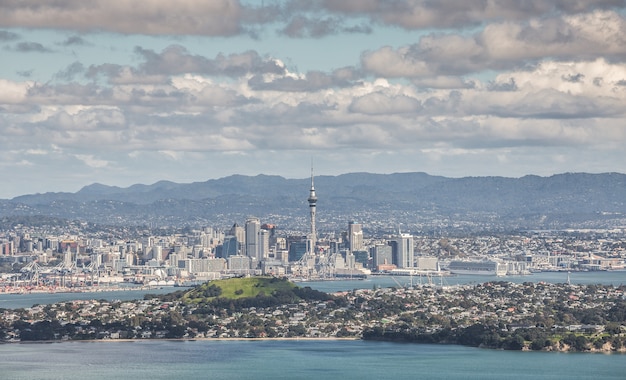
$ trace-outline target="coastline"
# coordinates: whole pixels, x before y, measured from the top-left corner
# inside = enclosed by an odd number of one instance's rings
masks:
[[[185,342],[202,341],[213,341],[217,342],[236,341],[242,342],[245,341],[255,342],[264,341],[282,341],[303,342],[326,341],[352,341],[375,342],[383,342],[401,344],[409,344],[420,345],[424,344],[447,345],[463,347],[471,347],[483,350],[490,350],[527,352],[562,353],[597,354],[612,355],[610,354],[626,355],[626,346],[613,351],[612,346],[606,345],[601,348],[594,348],[583,351],[579,351],[571,350],[570,346],[564,344],[560,345],[558,349],[533,350],[527,347],[521,350],[510,350],[496,349],[480,346],[476,347],[452,343],[429,343],[407,342],[396,342],[392,340],[367,340],[360,337],[284,337],[246,338],[242,337],[224,338],[201,338],[160,338],[138,339],[101,339],[79,340],[56,340],[34,341],[0,341],[0,344],[19,344],[30,345],[60,343],[123,343],[146,342],[173,341]]]
[[[247,338],[242,337],[224,338],[208,338],[201,337],[197,338],[160,338],[138,339],[129,339],[125,338],[115,339],[97,339],[75,340],[53,340],[31,341],[0,341],[0,344],[39,344],[62,343],[80,343],[105,342],[109,343],[122,342],[138,342],[161,341],[360,341],[366,341],[359,337],[299,337]]]
[[[115,285],[113,286],[96,286],[74,287],[71,288],[67,287],[4,287],[0,288],[0,294],[14,295],[35,294],[61,294],[84,293],[96,293],[114,291],[128,291],[147,290],[160,289],[166,286],[125,286]],[[173,290],[176,287],[171,286]]]

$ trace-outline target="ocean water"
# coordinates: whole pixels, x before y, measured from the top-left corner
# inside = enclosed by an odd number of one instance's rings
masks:
[[[201,341],[72,342],[39,344],[0,344],[0,379],[136,379],[388,379],[624,379],[626,375],[626,354],[595,354],[499,351],[446,345],[429,345],[355,341]]]

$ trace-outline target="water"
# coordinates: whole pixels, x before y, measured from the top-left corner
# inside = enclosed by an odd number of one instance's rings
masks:
[[[428,278],[416,276],[371,276],[364,280],[318,281],[313,281],[297,283],[301,286],[309,286],[314,289],[326,292],[332,292],[359,289],[371,289],[375,287],[388,287],[424,284],[428,283]],[[444,285],[475,284],[493,281],[504,281],[516,283],[529,282],[567,283],[568,272],[541,272],[528,275],[498,277],[494,276],[468,275],[456,275],[444,277],[432,277],[431,280],[434,285]],[[575,272],[569,273],[570,283],[575,284],[598,284],[619,286],[626,283],[626,271],[597,271],[595,272]]]
[[[333,340],[314,341],[308,340],[284,340],[250,341],[232,340],[168,341],[148,340],[127,342],[112,341],[0,344],[0,379],[113,379],[117,378],[150,379],[192,379],[199,378],[222,379],[314,379],[327,378],[356,379],[413,379],[417,378],[438,379],[625,379],[626,354],[604,354],[500,351],[449,345],[397,344],[399,343]],[[115,299],[126,300],[142,298],[144,293],[168,293],[179,288],[163,288],[148,291],[142,290],[91,293],[0,295],[0,307],[12,308],[77,299]],[[316,282],[306,282],[302,285],[329,292],[362,288],[385,287],[408,284],[411,278],[382,276],[359,280]],[[508,277],[457,276],[444,278],[447,285],[474,283],[498,280],[521,282],[525,281],[563,283],[567,280],[567,273],[539,273],[528,276]],[[570,274],[571,283],[626,285],[626,272],[575,272]],[[413,283],[417,284],[420,279],[413,277]]]
[[[198,378],[221,379],[356,379],[517,379],[623,379],[626,366],[626,355],[614,354],[589,354],[498,351],[457,346],[441,345],[402,344],[383,342],[345,341],[205,341],[72,342],[43,344],[20,344],[0,345],[0,377],[4,379],[114,379],[118,378],[149,379],[193,379]]]
[[[21,308],[30,307],[36,304],[48,304],[76,300],[95,299],[118,300],[125,300],[142,299],[146,293],[159,294],[169,293],[185,288],[166,287],[156,289],[142,290],[107,291],[79,293],[62,293],[0,294],[0,308]],[[297,283],[301,286],[308,286],[314,289],[326,292],[348,291],[355,289],[371,289],[375,287],[389,287],[411,285],[411,280],[414,285],[420,284],[420,278],[416,275],[412,278],[405,276],[371,276],[364,280],[314,281]],[[489,281],[530,282],[567,283],[567,272],[542,272],[524,276],[509,276],[503,277],[468,275],[462,275],[439,278],[434,276],[431,281],[436,285],[476,284]],[[573,272],[569,274],[571,284],[599,284],[619,286],[626,283],[626,271],[608,271],[604,272]],[[427,283],[427,279],[423,277],[421,283]]]

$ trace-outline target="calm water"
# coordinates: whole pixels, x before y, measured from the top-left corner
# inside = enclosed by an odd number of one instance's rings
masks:
[[[420,379],[625,379],[626,355],[496,351],[455,346],[353,341],[137,341],[133,342],[74,342],[43,344],[18,344],[0,345],[0,379],[200,379]]]
[[[428,279],[424,277],[413,276],[413,278],[406,276],[371,276],[364,280],[322,281],[314,281],[298,283],[302,286],[309,286],[320,291],[331,292],[358,289],[364,289],[376,287],[389,287],[411,285],[424,284],[428,283]],[[459,275],[444,277],[432,277],[431,282],[436,285],[444,285],[473,284],[482,283],[490,281],[505,281],[517,283],[530,282],[566,283],[568,274],[565,272],[542,272],[524,276],[507,276],[503,277],[471,275]],[[599,271],[597,272],[573,272],[569,274],[571,284],[596,284],[613,285],[618,286],[626,283],[626,271]]]
[[[122,300],[142,299],[145,293],[160,294],[173,292],[185,288],[167,287],[156,289],[142,290],[108,291],[84,293],[60,293],[50,294],[46,293],[24,294],[0,294],[0,308],[17,308],[30,307],[36,304],[47,304],[75,300],[93,299]],[[405,276],[371,276],[364,280],[314,281],[298,283],[302,286],[308,286],[314,289],[326,292],[332,292],[359,289],[371,289],[375,287],[389,287],[411,285],[411,280],[414,285],[420,284],[420,278],[416,276],[412,278]],[[505,277],[483,276],[462,275],[439,278],[433,277],[431,281],[437,285],[449,285],[482,283],[488,281],[506,281],[518,283],[527,281],[532,282],[565,283],[567,279],[567,273],[559,272],[543,272],[525,276],[509,276]],[[626,270],[606,272],[570,272],[570,282],[574,284],[601,284],[618,286],[626,283]],[[421,283],[427,283],[428,281],[425,277],[421,279]]]

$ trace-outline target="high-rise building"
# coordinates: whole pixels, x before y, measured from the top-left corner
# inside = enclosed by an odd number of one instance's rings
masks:
[[[414,267],[414,247],[413,236],[409,234],[404,233],[400,233],[398,238],[392,241],[393,259],[395,265],[399,268],[410,268]]]
[[[392,246],[383,244],[378,244],[373,247],[370,250],[373,262],[372,266],[375,269],[380,270],[381,268],[388,267],[393,264],[393,259]]]
[[[245,248],[245,232],[244,228],[235,223],[231,228],[228,234],[229,235],[234,236],[239,244],[239,248]]]
[[[349,250],[353,252],[363,250],[363,233],[361,224],[350,221],[348,225],[348,236]]]
[[[270,233],[268,230],[262,229],[259,232],[259,258],[262,260],[267,258],[269,254],[270,250]]]
[[[216,257],[227,258],[231,256],[238,255],[239,251],[239,244],[236,237],[230,235],[225,237],[222,245],[217,247],[216,252]]]
[[[309,253],[315,253],[316,239],[316,207],[317,197],[315,191],[314,184],[313,167],[311,167],[311,185],[310,192],[309,196],[307,200],[309,204],[310,210],[310,247],[307,249]]]
[[[308,245],[307,244],[307,238],[303,236],[290,236],[287,238],[288,260],[290,262],[299,261],[307,252]]]
[[[261,255],[260,234],[260,219],[253,217],[247,220],[245,224],[245,238],[246,256],[260,260],[262,259]]]
[[[277,238],[276,232],[277,226],[273,224],[266,223],[261,226],[262,240],[265,232],[267,235],[267,244],[268,244],[267,248],[263,248],[264,250],[264,257],[271,252],[277,250],[277,242],[278,236]],[[264,242],[262,242],[263,247]]]

